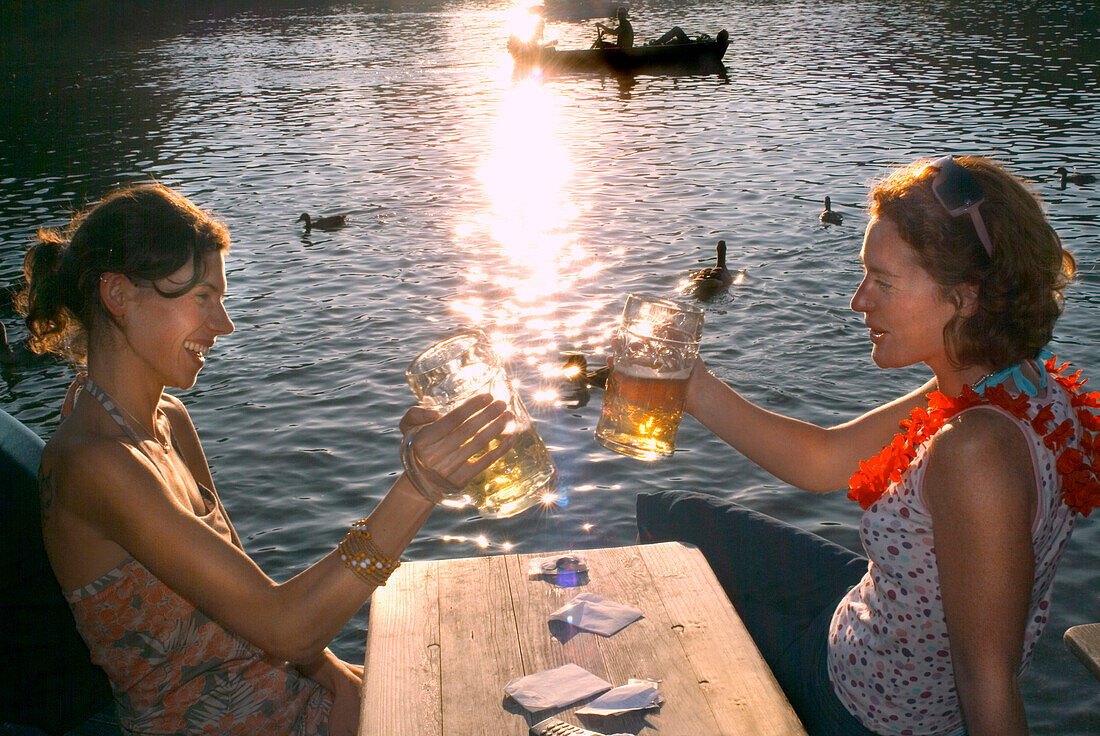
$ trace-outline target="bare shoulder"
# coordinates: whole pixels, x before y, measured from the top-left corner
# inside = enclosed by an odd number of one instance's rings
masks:
[[[160,408],[172,423],[173,427],[182,426],[193,427],[191,419],[182,401],[176,397],[166,392],[162,392],[161,397]]]
[[[52,468],[58,477],[79,479],[85,476],[94,477],[105,471],[109,472],[119,461],[126,449],[117,438],[89,431],[74,419],[63,423],[49,441],[44,449],[42,459],[42,468]]]
[[[1012,497],[1027,502],[1034,495],[1028,493],[1034,487],[1034,471],[1026,438],[1017,423],[997,411],[977,409],[961,413],[952,419],[935,437],[929,447],[925,480],[925,493],[933,505],[939,500],[967,503],[1003,502]]]
[[[1027,442],[1018,424],[998,411],[979,408],[964,412],[951,419],[936,436],[929,449],[936,457],[945,461],[960,460],[973,463],[977,460],[1002,458],[1009,461],[1016,459],[1023,461],[1023,465],[1030,466]]]
[[[196,429],[186,408],[181,400],[176,397],[164,392],[161,398],[160,408],[171,424],[172,431],[189,461],[202,454],[201,445]]]
[[[160,477],[147,458],[130,446],[111,436],[79,431],[66,431],[64,425],[44,448],[40,470],[40,486],[43,492],[51,494],[50,501],[62,505],[68,510],[89,521],[104,521],[123,510],[142,503],[152,495],[169,496]]]

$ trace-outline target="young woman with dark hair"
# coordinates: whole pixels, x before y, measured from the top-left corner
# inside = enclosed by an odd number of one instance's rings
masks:
[[[164,389],[192,387],[216,340],[234,329],[222,302],[227,288],[224,261],[229,244],[228,230],[180,194],[157,184],[116,190],[60,231],[42,231],[25,258],[26,287],[16,300],[31,333],[33,349],[55,351],[85,363],[88,371],[69,413],[45,447],[40,472],[43,537],[50,561],[93,658],[111,681],[123,731],[136,734],[354,734],[357,729],[362,668],[342,662],[325,647],[399,563],[399,557],[439,501],[439,489],[418,487],[403,473],[369,515],[355,524],[336,550],[286,582],[275,584],[246,554],[217,495],[199,437],[183,404]],[[404,434],[416,428],[411,459],[442,485],[461,487],[510,448],[510,440],[485,452],[512,418],[503,403],[481,394],[444,416],[413,406],[400,422]]]

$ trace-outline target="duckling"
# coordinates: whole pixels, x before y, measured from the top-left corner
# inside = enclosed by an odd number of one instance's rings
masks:
[[[826,196],[824,199],[824,209],[819,216],[822,223],[840,225],[843,221],[843,217],[841,213],[832,210],[830,197]]]
[[[1064,190],[1068,182],[1077,185],[1086,185],[1096,182],[1096,176],[1089,174],[1077,174],[1079,173],[1070,174],[1065,167],[1061,166],[1056,169],[1056,173],[1060,174],[1060,188]]]
[[[586,373],[586,377],[587,385],[592,388],[605,389],[607,381],[611,372],[611,368],[606,365]]]
[[[323,217],[316,219],[312,219],[308,213],[302,213],[296,222],[305,222],[305,232],[308,233],[314,228],[321,230],[333,230],[341,228],[346,224],[346,215],[332,215]]]
[[[715,266],[706,268],[694,273],[689,276],[689,288],[698,299],[708,299],[717,295],[729,287],[733,281],[733,275],[726,265],[726,245],[724,240],[719,240],[716,247],[717,257]]]

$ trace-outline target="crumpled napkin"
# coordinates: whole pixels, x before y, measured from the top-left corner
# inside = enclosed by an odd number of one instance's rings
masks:
[[[505,686],[504,691],[527,710],[532,712],[563,707],[610,689],[611,684],[573,663],[569,663],[553,669],[542,671],[514,679]]]
[[[578,595],[570,602],[550,615],[548,625],[552,634],[560,640],[565,641],[577,630],[586,631],[607,637],[616,633],[643,616],[641,610],[605,599],[594,593],[587,592]]]
[[[615,688],[606,692],[584,707],[575,711],[579,715],[599,715],[603,716],[620,714],[629,711],[646,709],[657,706],[664,702],[664,697],[654,682],[642,680],[631,679],[629,684]]]

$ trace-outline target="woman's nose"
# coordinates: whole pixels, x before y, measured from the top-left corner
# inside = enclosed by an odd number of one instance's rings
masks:
[[[219,304],[217,309],[211,320],[211,324],[217,333],[223,335],[232,333],[235,327],[229,316],[224,304]]]
[[[865,313],[870,309],[870,301],[867,294],[867,282],[865,278],[857,288],[856,292],[854,293],[850,303],[850,307],[853,311]]]

